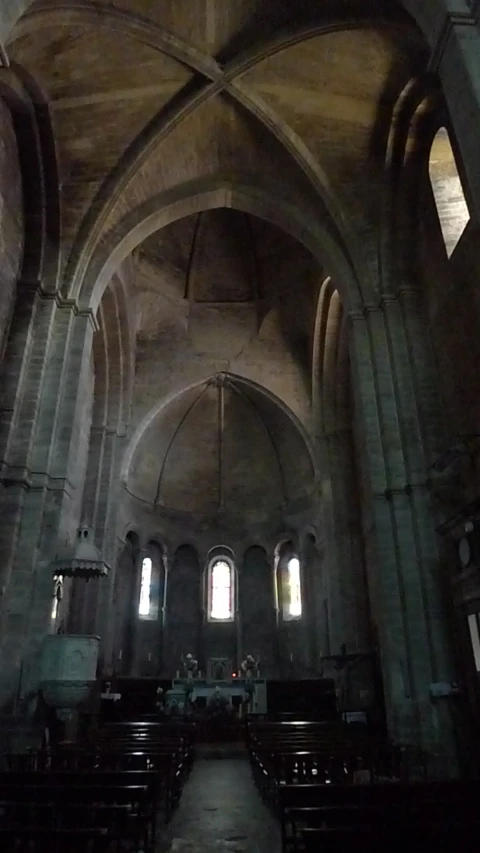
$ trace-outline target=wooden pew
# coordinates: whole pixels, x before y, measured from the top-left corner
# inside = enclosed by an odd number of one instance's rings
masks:
[[[145,828],[144,837],[153,849],[155,842],[158,819],[161,815],[168,821],[175,803],[176,791],[169,778],[156,768],[134,770],[87,768],[83,765],[82,769],[61,770],[49,768],[41,770],[12,770],[0,774],[0,795],[5,803],[15,794],[18,800],[27,803],[30,797],[32,803],[45,802],[45,790],[52,794],[58,794],[61,802],[70,803],[72,795],[81,802],[91,803],[101,810],[101,806],[114,805],[128,805],[131,813],[136,815],[135,804],[131,798],[137,792],[141,797],[141,818]]]
[[[276,789],[279,784],[314,782],[346,783],[351,782],[355,771],[366,768],[372,777],[397,775],[400,755],[383,737],[369,735],[363,728],[352,727],[344,723],[324,723],[305,721],[271,722],[250,723],[247,737],[251,765],[254,778],[263,796],[274,802]]]
[[[22,844],[28,845],[34,832],[40,826],[46,827],[37,845],[45,844],[45,849],[55,849],[51,837],[56,832],[65,835],[72,832],[72,849],[83,841],[100,852],[109,844],[130,838],[143,849],[153,851],[155,846],[157,815],[162,815],[167,821],[180,798],[182,788],[194,759],[194,730],[192,726],[139,722],[107,725],[82,745],[64,746],[20,756],[8,756],[8,771],[0,774],[0,826],[5,844],[13,844],[15,831]],[[21,809],[28,820],[22,822],[18,820]],[[83,812],[84,817],[79,826],[79,817]],[[131,799],[138,794],[139,800]]]
[[[45,829],[45,827],[29,827],[7,828],[0,825],[0,848],[3,853],[43,853],[78,853],[107,853],[110,844],[103,830],[86,828],[74,829]]]
[[[301,850],[300,839],[307,837],[317,841],[319,851],[321,845],[337,845],[337,850],[343,850],[343,844],[348,845],[348,831],[361,828],[366,840],[370,838],[369,829],[385,826],[390,829],[399,826],[411,827],[447,824],[463,825],[478,837],[478,796],[480,792],[480,783],[448,781],[425,783],[394,783],[363,785],[286,785],[278,787],[278,804],[281,823],[282,850]],[[323,833],[310,831],[325,829]]]
[[[469,853],[478,847],[479,834],[477,825],[473,834],[473,826],[466,827],[463,823],[456,821],[451,822],[445,821],[429,823],[423,821],[416,824],[394,824],[390,826],[360,826],[329,828],[305,828],[302,832],[305,853],[340,853],[384,853],[388,851],[392,853],[434,853]]]
[[[153,850],[155,841],[154,824],[154,812],[148,786],[138,784],[132,785],[118,784],[110,785],[90,784],[85,780],[80,784],[56,780],[50,782],[50,774],[46,774],[41,783],[37,777],[32,785],[28,774],[22,774],[26,779],[5,782],[0,779],[0,827],[12,842],[16,837],[25,840],[25,834],[33,836],[38,829],[53,835],[60,832],[87,835],[95,840],[97,847],[128,841],[138,849]]]

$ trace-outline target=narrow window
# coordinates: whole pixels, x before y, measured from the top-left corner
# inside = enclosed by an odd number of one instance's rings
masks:
[[[450,258],[461,237],[470,218],[469,212],[449,135],[445,127],[441,127],[438,131],[433,141],[430,153],[429,164],[429,174],[441,228],[448,257]]]
[[[141,579],[140,596],[138,612],[140,616],[146,617],[150,616],[151,604],[152,566],[152,561],[150,557],[145,557],[142,562]]]
[[[233,568],[230,563],[223,559],[218,559],[210,566],[210,603],[209,618],[214,621],[229,621],[233,620]]]
[[[287,568],[287,590],[288,596],[287,611],[290,618],[296,618],[301,617],[302,613],[301,588],[300,579],[300,562],[296,556],[290,558]]]
[[[54,577],[54,591],[52,603],[51,617],[51,621],[55,622],[57,618],[59,607],[60,602],[63,596],[63,577]]]

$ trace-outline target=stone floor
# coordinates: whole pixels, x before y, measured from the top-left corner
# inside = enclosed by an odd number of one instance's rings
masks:
[[[161,843],[160,852],[169,851],[173,853],[236,853],[278,853],[280,846],[279,829],[273,817],[260,798],[253,782],[247,758],[197,758],[190,777],[184,789],[180,805],[172,820],[167,837]]]

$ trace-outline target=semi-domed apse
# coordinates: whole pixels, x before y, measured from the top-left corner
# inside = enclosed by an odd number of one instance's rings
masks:
[[[251,384],[226,374],[220,374],[181,394],[160,411],[145,431],[134,452],[129,472],[127,487],[132,495],[160,509],[209,517],[218,512],[247,516],[270,516],[277,511],[303,504],[311,498],[314,486],[314,474],[311,456],[301,429],[279,402]]]

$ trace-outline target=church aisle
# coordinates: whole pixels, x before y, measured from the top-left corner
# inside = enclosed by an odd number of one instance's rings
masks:
[[[272,815],[262,802],[253,782],[249,764],[246,758],[228,759],[197,759],[182,796],[182,800],[169,828],[168,838],[160,847],[161,853],[206,853],[212,851],[220,853],[277,853],[280,849],[280,836],[279,829]]]

